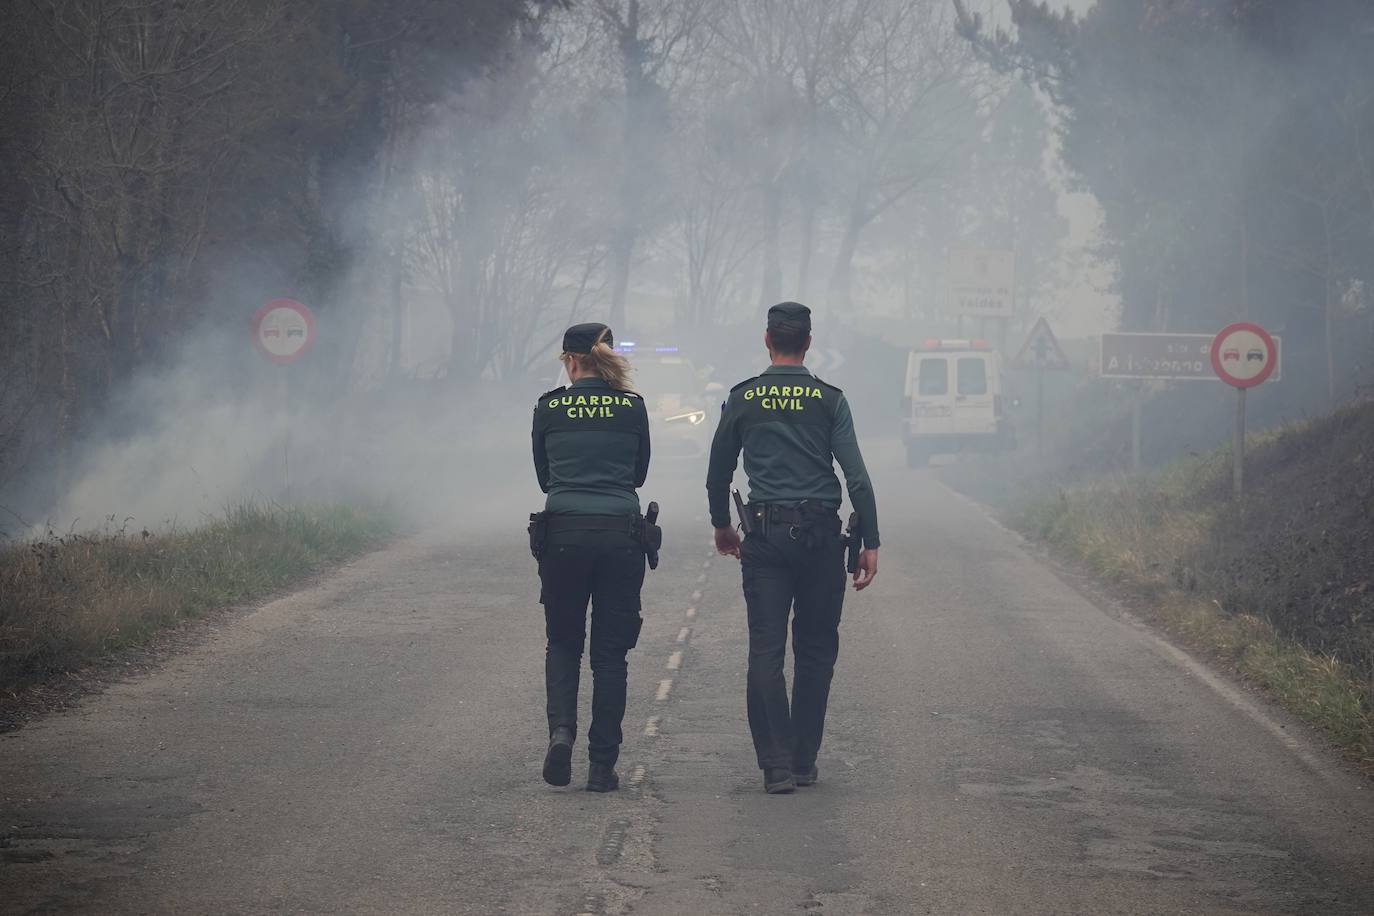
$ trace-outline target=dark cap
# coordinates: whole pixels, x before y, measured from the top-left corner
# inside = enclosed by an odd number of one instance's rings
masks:
[[[606,325],[594,322],[573,325],[565,333],[563,341],[563,351],[567,353],[582,354],[590,353],[595,344],[603,341],[607,346],[614,347],[614,341],[611,331]]]
[[[799,330],[803,333],[809,335],[811,330],[811,313],[809,308],[797,302],[787,301],[773,306],[768,310],[767,327],[773,329]]]

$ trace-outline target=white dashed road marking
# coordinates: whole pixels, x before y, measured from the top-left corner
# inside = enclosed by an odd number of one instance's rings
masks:
[[[667,700],[672,687],[672,679],[662,679],[659,683],[656,695],[656,700],[661,702]]]
[[[686,642],[690,636],[692,628],[683,626],[680,630],[675,641],[680,644]]]
[[[666,665],[667,670],[674,671],[679,669],[681,664],[683,654],[680,650],[672,653],[669,658]]]
[[[685,616],[689,619],[696,617],[696,607],[690,607],[685,611]]]
[[[693,592],[691,596],[691,600],[696,601],[700,600],[702,596],[702,592],[699,590]]]
[[[658,735],[659,717],[653,716],[648,718],[644,727],[643,734],[648,737],[654,737]]]

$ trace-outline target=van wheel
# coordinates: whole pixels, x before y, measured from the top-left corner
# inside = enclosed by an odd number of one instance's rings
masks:
[[[930,451],[924,447],[913,444],[908,444],[906,449],[907,459],[907,463],[910,468],[919,468],[928,466],[931,456]]]

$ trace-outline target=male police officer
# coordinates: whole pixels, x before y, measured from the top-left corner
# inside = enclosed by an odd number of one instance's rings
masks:
[[[876,575],[879,540],[874,493],[855,436],[850,409],[841,390],[814,377],[802,364],[811,342],[810,309],[789,301],[770,308],[764,341],[773,362],[761,375],[737,385],[727,398],[712,447],[706,484],[717,552],[740,558],[749,627],[747,712],[757,756],[768,794],[788,793],[817,781],[816,756],[821,743],[829,688],[838,651],[838,632],[845,585],[844,545],[838,513],[842,492],[832,464],[837,459],[845,474],[849,497],[861,520],[862,549],[853,581],[856,589],[864,589]],[[749,484],[749,504],[745,510],[743,544],[730,519],[729,490],[741,448]],[[790,708],[783,670],[789,613],[793,614],[794,685]]]

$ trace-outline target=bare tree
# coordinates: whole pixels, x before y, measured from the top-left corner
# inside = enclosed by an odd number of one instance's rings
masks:
[[[591,0],[591,7],[602,22],[615,47],[622,81],[624,106],[621,130],[620,179],[617,191],[618,212],[610,240],[611,270],[611,295],[609,320],[613,327],[624,327],[629,278],[637,245],[663,181],[660,164],[671,131],[670,86],[681,53],[702,22],[707,0]]]
[[[727,4],[709,23],[716,41],[713,55],[727,75],[735,109],[739,148],[736,162],[748,173],[758,199],[762,239],[760,302],[768,305],[782,297],[782,229],[789,190],[801,201],[803,216],[797,286],[802,291],[808,284],[816,213],[824,200],[816,162],[820,136],[819,125],[834,88],[834,73],[853,52],[853,41],[874,0],[762,0],[749,4]]]
[[[52,401],[51,444],[60,463],[81,414],[155,351],[185,319],[193,268],[205,239],[208,209],[235,165],[239,139],[269,117],[260,102],[263,53],[285,9],[280,2],[131,0],[116,5],[89,0],[59,3],[34,1],[20,6],[8,26],[26,38],[34,104],[15,162],[23,188],[20,272],[12,281],[26,288],[47,317],[35,331],[35,378]]]
[[[871,223],[923,185],[933,181],[976,141],[995,86],[989,85],[967,42],[959,36],[951,10],[939,0],[882,0],[869,7],[852,52],[835,76],[834,114],[840,154],[835,162],[843,209],[840,238],[829,285],[830,305],[844,309],[851,304],[853,262],[863,233]]]
[[[546,346],[544,326],[560,317],[565,306],[575,313],[599,287],[597,282],[605,257],[605,230],[610,216],[595,209],[596,183],[585,179],[590,164],[600,164],[595,150],[580,156],[577,135],[584,127],[579,99],[558,94],[565,84],[555,77],[567,61],[558,54],[544,57],[521,78],[511,76],[473,84],[421,145],[427,151],[415,168],[415,214],[408,243],[407,272],[419,291],[434,294],[451,318],[448,376],[457,381],[502,376],[525,368]]]
[[[676,157],[678,194],[677,225],[687,289],[677,308],[678,323],[685,328],[709,328],[719,321],[721,308],[737,296],[753,272],[747,269],[757,255],[759,237],[756,224],[757,213],[736,173],[723,158],[721,129],[702,124],[692,133]]]

